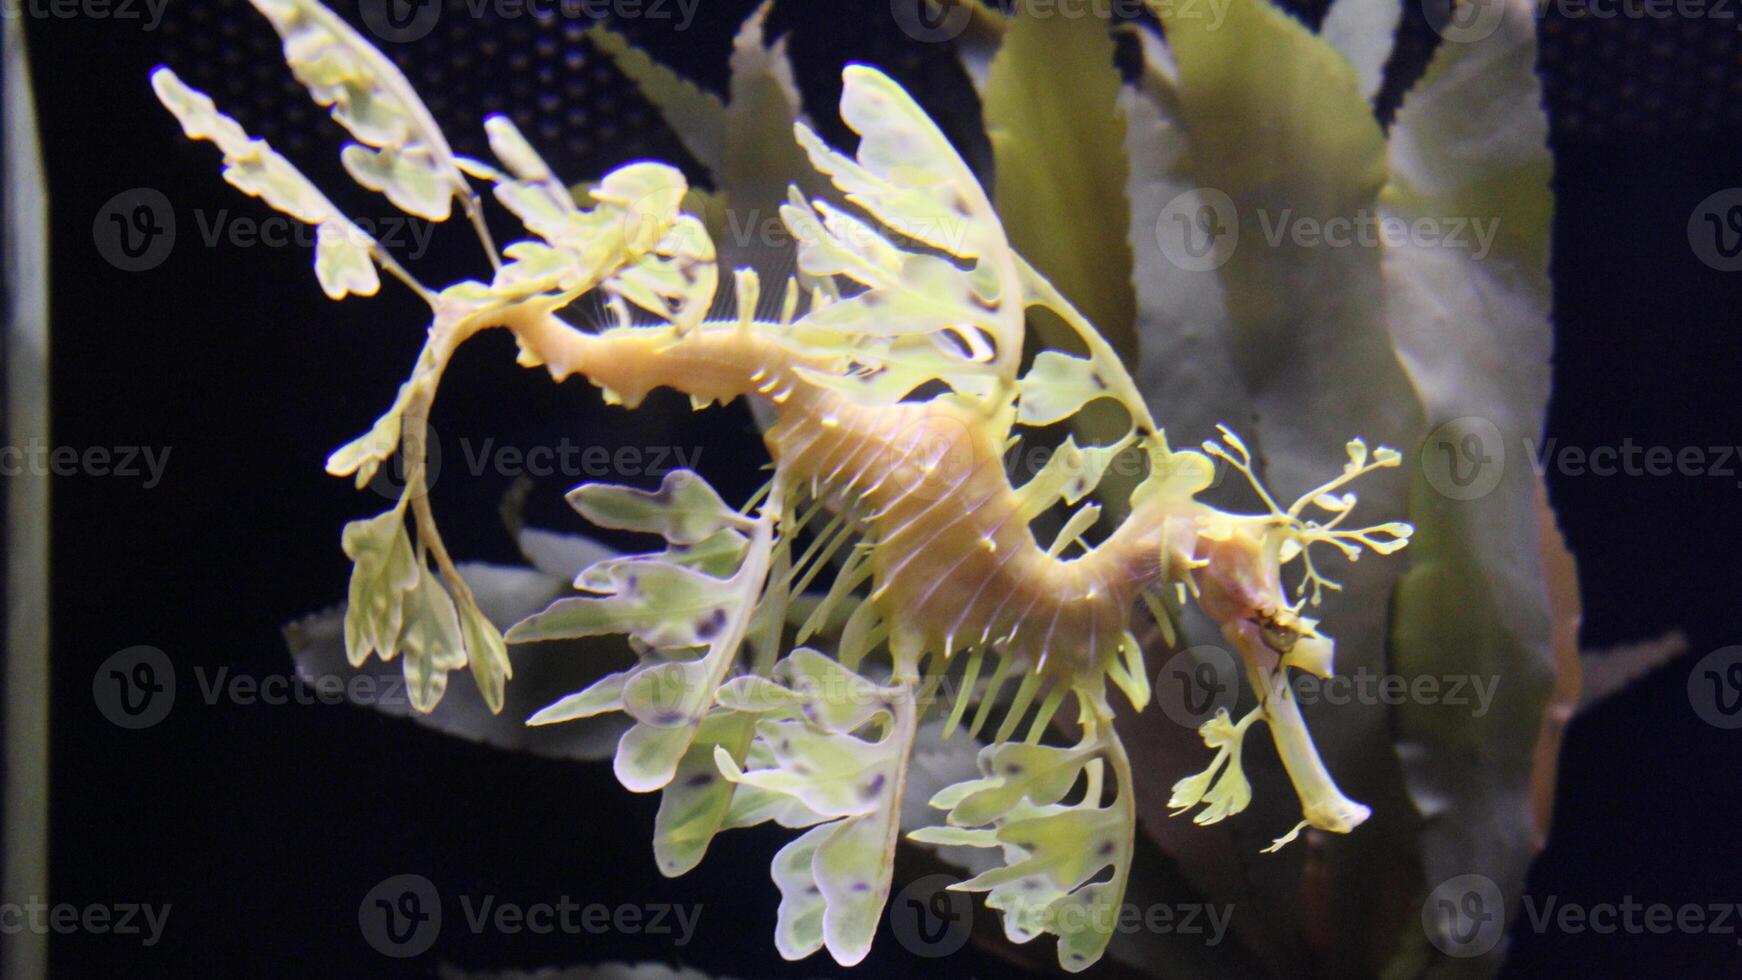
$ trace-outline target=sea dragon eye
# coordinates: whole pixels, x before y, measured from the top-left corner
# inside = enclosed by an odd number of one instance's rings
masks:
[[[1281,622],[1274,618],[1264,620],[1261,624],[1261,634],[1266,646],[1279,653],[1288,653],[1293,649],[1299,637],[1299,633],[1293,625]]]

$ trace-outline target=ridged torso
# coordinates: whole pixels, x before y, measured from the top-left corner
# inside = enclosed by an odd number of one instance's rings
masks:
[[[1003,464],[1007,434],[1001,424],[978,417],[973,403],[947,398],[877,407],[860,405],[834,389],[806,381],[793,369],[803,362],[785,348],[752,332],[714,328],[678,340],[665,331],[616,331],[595,337],[583,364],[569,365],[632,405],[654,387],[668,386],[704,399],[725,400],[738,395],[765,395],[776,405],[777,421],[764,434],[769,451],[790,482],[805,485],[860,522],[872,542],[872,596],[887,621],[932,652],[990,643],[1021,666],[1043,665],[1049,674],[1096,671],[1124,634],[1137,587],[1158,573],[1162,532],[1155,521],[1129,520],[1102,545],[1076,558],[1051,557],[1035,542]]]

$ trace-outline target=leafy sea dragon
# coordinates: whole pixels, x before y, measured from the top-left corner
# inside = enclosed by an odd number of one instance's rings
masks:
[[[330,298],[375,294],[382,269],[428,301],[432,323],[412,373],[371,431],[331,455],[328,471],[363,482],[401,452],[408,482],[395,508],[345,527],[342,547],[354,561],[344,633],[350,661],[400,656],[418,710],[433,710],[452,670],[469,665],[488,704],[499,711],[511,669],[505,644],[625,633],[640,660],[533,715],[540,726],[613,711],[630,717],[613,768],[630,791],[663,791],[653,842],[661,871],[676,876],[697,865],[716,831],[771,821],[802,832],[774,857],[780,953],[795,960],[825,947],[844,966],[866,956],[889,892],[909,760],[922,720],[976,735],[1001,718],[978,758],[981,775],[935,794],[945,821],[907,834],[918,842],[1000,849],[1004,863],[953,887],[986,893],[1016,942],[1054,932],[1062,967],[1079,971],[1102,956],[1124,896],[1136,818],[1132,770],[1114,727],[1108,680],[1140,711],[1151,695],[1133,618],[1143,608],[1171,645],[1176,604],[1191,596],[1240,654],[1258,705],[1236,722],[1223,710],[1200,730],[1215,756],[1206,770],[1175,783],[1171,804],[1206,825],[1242,811],[1251,799],[1240,744],[1253,724],[1266,723],[1303,806],[1303,819],[1275,847],[1308,828],[1348,833],[1370,812],[1340,792],[1317,754],[1285,677],[1290,667],[1328,677],[1334,646],[1302,608],[1331,586],[1313,564],[1312,546],[1390,553],[1407,544],[1409,524],[1347,527],[1356,477],[1400,462],[1398,452],[1350,440],[1341,473],[1284,507],[1262,487],[1243,443],[1227,428],[1200,450],[1172,449],[1118,356],[1090,323],[1011,247],[981,185],[934,124],[894,81],[867,65],[846,68],[840,115],[861,141],[849,158],[799,123],[795,138],[840,198],[808,200],[794,190],[780,214],[798,245],[777,318],[760,318],[757,273],[740,268],[723,298],[714,245],[676,168],[633,162],[572,193],[503,115],[484,121],[496,165],[456,156],[399,70],[342,20],[313,0],[251,0],[281,34],[291,70],[354,139],[341,156],[350,176],[412,215],[445,221],[458,201],[491,255],[492,277],[430,290],[342,213],[287,161],[163,67],[151,81],[188,136],[218,145],[230,184],[317,228],[316,275]],[[485,618],[442,543],[426,496],[426,420],[444,370],[460,344],[493,327],[515,335],[521,364],[587,380],[628,409],[662,386],[688,394],[697,408],[742,397],[762,401],[772,478],[750,502],[731,507],[696,473],[678,470],[653,491],[589,483],[568,498],[594,524],[662,536],[663,551],[611,558],[579,571],[577,591],[501,633]],[[1036,473],[1014,486],[1004,460],[1022,435],[1066,421],[1099,400],[1124,409],[1122,437],[1082,446],[1071,435]],[[1242,473],[1264,505],[1260,513],[1227,513],[1194,499],[1212,480],[1215,457]],[[1083,350],[1024,353],[1026,310],[1047,307],[1074,330]],[[528,235],[496,251],[471,181],[486,182]],[[1130,451],[1146,462],[1146,476],[1120,499],[1091,503],[1112,460]],[[596,332],[571,326],[558,313],[596,292],[617,322]],[[1123,516],[1096,544],[1085,539],[1106,504]],[[830,586],[801,622],[802,598],[825,568]],[[1281,570],[1302,568],[1292,601]],[[1076,724],[1053,721],[1069,699]]]

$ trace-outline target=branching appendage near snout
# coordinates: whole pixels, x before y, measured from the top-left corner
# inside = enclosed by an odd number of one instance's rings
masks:
[[[726,301],[708,227],[681,207],[689,187],[673,167],[632,163],[573,195],[504,116],[485,121],[497,165],[455,156],[400,73],[341,20],[311,0],[253,0],[280,31],[295,74],[356,140],[342,157],[352,177],[414,215],[444,221],[455,199],[482,230],[472,180],[487,182],[528,234],[498,251],[482,233],[493,275],[435,290],[422,285],[279,156],[163,68],[152,83],[189,135],[219,145],[231,184],[319,228],[315,271],[330,297],[375,293],[381,268],[411,287],[433,310],[425,346],[392,406],[367,433],[331,456],[329,471],[365,482],[397,452],[408,486],[394,509],[346,527],[342,543],[355,562],[344,629],[350,660],[401,657],[417,709],[433,710],[452,670],[468,665],[494,711],[511,672],[505,642],[627,634],[640,660],[536,714],[533,725],[622,711],[627,721],[613,767],[629,790],[663,792],[653,849],[667,875],[694,868],[718,830],[771,821],[800,831],[772,865],[782,902],[776,944],[791,959],[825,948],[844,965],[866,954],[888,895],[909,757],[926,719],[985,738],[979,777],[944,789],[930,801],[946,818],[907,836],[930,844],[1000,849],[1002,864],[954,887],[985,892],[1015,941],[1054,932],[1062,966],[1080,970],[1102,955],[1122,901],[1136,823],[1131,769],[1113,726],[1108,680],[1141,710],[1150,693],[1132,615],[1145,607],[1171,645],[1176,603],[1192,595],[1244,659],[1258,705],[1237,722],[1224,713],[1203,726],[1210,768],[1175,784],[1172,803],[1208,824],[1244,810],[1252,792],[1239,763],[1243,734],[1266,721],[1302,803],[1304,827],[1347,833],[1368,815],[1339,792],[1313,746],[1286,680],[1289,668],[1329,675],[1332,643],[1301,610],[1334,586],[1314,565],[1313,545],[1388,553],[1407,543],[1408,524],[1345,527],[1356,501],[1345,484],[1399,456],[1352,440],[1343,473],[1284,508],[1260,484],[1246,447],[1228,430],[1200,451],[1171,449],[1121,362],[1093,326],[1012,249],[978,181],[906,92],[871,67],[846,70],[841,116],[862,138],[854,158],[835,152],[801,124],[795,136],[837,196],[808,201],[795,192],[781,215],[798,242],[798,275],[784,283],[779,316],[757,317],[762,285],[753,271],[736,269]],[[614,557],[579,571],[576,592],[501,633],[485,618],[442,544],[426,494],[427,415],[453,351],[487,328],[513,332],[523,365],[586,380],[629,409],[662,386],[688,394],[697,408],[746,396],[767,401],[772,480],[742,508],[728,505],[697,474],[679,470],[653,490],[586,484],[569,499],[594,524],[658,536],[662,551]],[[1040,471],[1016,484],[1005,466],[1011,445],[1109,398],[1126,411],[1124,435],[1088,446],[1067,438]],[[1085,354],[1043,350],[1021,371],[1028,307],[1049,307],[1076,331]],[[1210,484],[1216,456],[1248,478],[1265,512],[1229,514],[1195,499]],[[1147,461],[1147,475],[1125,499],[1108,499],[1101,476],[1125,452]],[[572,327],[558,313],[596,292],[618,322],[597,332]],[[1106,506],[1125,516],[1096,544],[1085,538]],[[1076,705],[1074,730],[1054,720],[1068,699]],[[1302,573],[1291,598],[1281,574],[1297,561]]]

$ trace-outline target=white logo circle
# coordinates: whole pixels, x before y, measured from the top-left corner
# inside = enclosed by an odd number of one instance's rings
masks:
[[[1217,269],[1232,257],[1239,240],[1239,215],[1233,201],[1226,193],[1214,188],[1200,188],[1181,193],[1168,202],[1157,219],[1154,230],[1156,241],[1164,256],[1176,266],[1186,271],[1203,272]]]

